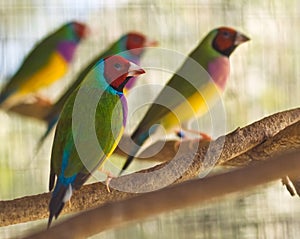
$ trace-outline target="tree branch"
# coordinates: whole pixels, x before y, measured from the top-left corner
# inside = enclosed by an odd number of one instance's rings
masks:
[[[244,166],[245,164],[254,163],[258,161],[266,160],[271,157],[298,149],[300,146],[300,120],[299,120],[278,133],[272,137],[250,150],[230,160],[225,162],[224,165],[240,166],[240,165]]]
[[[254,148],[259,145],[263,144],[278,153],[286,152],[286,148],[300,149],[299,141],[300,133],[300,108],[282,112],[265,118],[248,126],[234,131],[225,136],[222,136],[209,144],[205,143],[199,147],[196,153],[186,153],[182,155],[178,155],[172,160],[143,171],[116,178],[111,181],[112,192],[108,193],[104,185],[101,183],[87,185],[75,192],[72,198],[72,206],[66,206],[62,214],[93,208],[104,203],[123,199],[131,197],[136,194],[129,192],[145,192],[155,190],[175,182],[181,182],[185,180],[194,178],[202,172],[215,164],[222,164],[227,163],[231,160],[238,160],[237,156],[258,160],[265,155],[257,153],[259,148]],[[0,201],[0,226],[4,226],[48,217],[48,204],[50,197],[49,193],[43,194],[16,199],[8,201]],[[189,146],[189,142],[183,142],[181,147],[186,147],[186,152],[190,152]],[[279,132],[284,135],[285,139],[281,139],[280,136],[275,136]],[[168,143],[166,147],[171,147],[170,150],[175,148]],[[217,158],[215,152],[222,152]],[[114,190],[115,188],[124,190]],[[267,155],[274,155],[269,153]]]
[[[160,190],[144,194],[121,201],[105,204],[100,207],[87,211],[68,219],[46,231],[42,231],[33,235],[26,237],[26,239],[53,238],[85,238],[101,232],[105,230],[111,229],[129,222],[146,218],[161,213],[183,208],[205,202],[214,198],[242,190],[280,178],[282,175],[289,174],[293,175],[297,174],[300,167],[300,157],[298,152],[277,158],[252,167],[248,167],[234,171],[201,179],[192,180]],[[283,159],[285,163],[282,163]]]
[[[239,128],[226,136],[226,144],[224,148],[226,152],[222,157],[227,161],[237,156],[262,143],[267,139],[275,135],[288,126],[300,120],[300,108],[296,108],[289,110],[283,111],[264,118],[243,128]],[[173,145],[178,141],[159,141],[144,150],[136,160],[140,160],[158,162],[164,162],[169,161],[174,158],[177,153]],[[191,149],[191,141],[183,141],[182,146],[183,147],[182,152],[187,153],[199,147],[207,146],[208,142],[203,141],[198,142],[194,141]],[[129,137],[128,135],[124,135],[121,141],[122,148],[131,148]],[[117,148],[115,153],[127,158],[127,154],[123,152],[120,148]],[[153,155],[153,152],[157,152],[157,149],[160,148],[163,143],[164,147],[158,153],[152,157],[146,157],[149,155]]]
[[[45,121],[46,117],[49,113],[52,108],[53,105],[48,100],[40,98],[36,96],[34,102],[22,102],[16,105],[15,105],[8,109],[8,112],[11,112],[16,113],[22,116],[26,116],[29,117],[43,121]]]
[[[246,152],[248,158],[251,158],[253,153],[253,158],[260,157],[254,147],[263,143],[268,144],[269,143],[271,151],[278,154],[286,152],[287,148],[295,148],[300,149],[300,109],[292,112],[282,112],[287,118],[282,117],[281,113],[274,114],[250,125],[234,131],[211,142],[204,145],[199,146],[197,153],[187,153],[194,150],[188,148],[189,142],[184,142],[186,149],[183,154],[176,155],[171,161],[163,163],[152,168],[136,173],[128,175],[112,180],[111,185],[115,188],[130,189],[134,192],[142,192],[155,190],[161,187],[162,182],[174,179],[174,182],[181,182],[195,177],[202,174],[213,166],[227,163],[234,159],[239,161],[239,165],[241,165],[241,159]],[[281,134],[278,138],[285,136],[283,140],[272,139],[281,129]],[[289,126],[287,126],[291,123],[295,123]],[[249,163],[246,160],[244,164]],[[148,172],[147,176],[143,176]],[[291,131],[294,134],[290,135]],[[292,147],[290,143],[292,141]],[[237,158],[239,155],[240,159]]]

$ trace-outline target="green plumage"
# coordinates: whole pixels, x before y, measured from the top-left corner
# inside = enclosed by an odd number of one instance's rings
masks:
[[[128,33],[121,37],[106,50],[102,53],[98,55],[86,65],[76,78],[76,79],[70,86],[53,105],[47,114],[44,118],[48,123],[48,127],[45,133],[41,138],[39,142],[40,146],[44,140],[48,135],[56,123],[63,106],[70,95],[78,86],[82,81],[86,75],[94,66],[100,59],[103,59],[109,56],[115,55],[119,55],[130,61],[134,62],[134,63],[139,65],[140,58],[143,52],[143,49],[137,54],[129,49],[127,48],[129,36],[134,36],[135,38],[139,38],[143,39],[146,38],[142,35],[137,33]],[[145,47],[141,43],[140,48]]]
[[[54,141],[51,159],[51,172],[58,175],[62,172],[62,158],[64,153],[68,153],[70,160],[63,174],[64,177],[71,177],[79,173],[89,174],[88,170],[86,169],[81,160],[75,147],[74,138],[77,144],[80,144],[80,149],[83,149],[88,158],[86,162],[90,171],[101,165],[106,157],[111,153],[111,150],[115,144],[115,138],[121,134],[123,127],[123,111],[119,95],[105,83],[105,80],[99,79],[100,75],[96,70],[92,70],[87,76],[80,88],[73,92],[65,104],[58,123]],[[76,116],[76,120],[74,128],[72,130],[72,117]],[[91,137],[94,131],[97,135],[97,142]],[[74,103],[77,96],[76,108],[74,108]],[[95,123],[89,126],[90,121]],[[82,185],[74,185],[76,188]],[[99,149],[98,141],[102,150]],[[75,109],[78,112],[73,112]],[[100,101],[98,100],[101,95]]]
[[[60,116],[56,130],[52,149],[50,173],[49,190],[51,191],[55,185],[49,205],[49,209],[50,213],[48,223],[49,228],[53,217],[58,217],[65,203],[71,198],[73,190],[79,189],[94,171],[104,163],[105,159],[111,155],[118,143],[122,135],[126,121],[127,109],[126,99],[123,95],[123,89],[126,84],[131,78],[145,72],[136,65],[119,56],[111,56],[111,57],[100,60],[88,73],[80,85],[70,96],[67,100]]]
[[[154,132],[157,125],[163,126],[166,131],[179,126],[192,118],[203,114],[207,112],[208,106],[218,98],[219,92],[223,91],[229,75],[229,57],[236,47],[249,39],[233,29],[225,27],[220,27],[209,32],[196,48],[191,52],[182,65],[168,82],[151,105],[143,118],[131,136],[132,140],[135,142],[123,167],[121,173],[128,167],[140,148],[149,137]],[[150,128],[155,125],[155,128]]]
[[[60,78],[65,71],[65,68],[72,59],[76,48],[81,39],[84,35],[84,31],[85,25],[75,22],[71,22],[64,25],[56,31],[48,36],[38,43],[23,61],[22,65],[5,86],[2,91],[0,97],[0,104],[13,94],[17,93],[20,89],[25,87],[28,92],[32,91],[33,92],[37,90],[36,88],[43,87],[45,83],[41,83],[39,87],[35,86],[28,85],[28,82],[39,73],[39,79],[35,79],[35,81],[46,82],[45,85],[49,85]],[[60,61],[56,55],[62,59]]]
[[[214,30],[201,41],[200,45],[193,50],[189,55],[183,65],[182,65],[168,82],[166,86],[158,96],[155,101],[163,104],[152,104],[143,119],[139,125],[140,131],[148,130],[152,125],[160,121],[165,115],[169,113],[179,105],[185,102],[192,95],[198,91],[210,81],[210,77],[208,73],[208,63],[213,59],[221,56],[221,54],[211,47],[212,40],[215,36],[217,34],[217,30]],[[168,87],[173,89],[172,92],[168,92]],[[169,95],[176,92],[180,94],[175,94]]]
[[[128,36],[127,34],[123,36],[110,46],[107,50],[100,54],[95,57],[92,61],[88,63],[85,67],[79,74],[76,79],[72,84],[63,94],[59,99],[54,105],[52,109],[46,118],[48,119],[46,120],[51,122],[56,115],[58,115],[70,94],[75,90],[82,81],[86,75],[94,66],[100,59],[103,59],[109,56],[115,55],[117,54],[129,60],[134,62],[139,61],[140,56],[134,56],[126,47],[126,41]]]
[[[59,29],[55,32],[36,45],[34,48],[24,60],[22,65],[16,73],[12,79],[19,79],[14,81],[16,85],[21,85],[27,78],[31,76],[32,72],[36,72],[45,66],[46,66],[49,60],[53,53],[57,51],[57,47],[60,42],[67,41],[73,41],[71,40],[77,41],[78,35],[77,37],[75,33],[70,24],[66,24]]]
[[[103,59],[109,56],[111,56],[123,51],[126,51],[125,44],[125,38],[124,36],[116,42],[106,51],[105,52],[98,55],[90,62],[86,66],[79,74],[76,79],[63,95],[60,97],[58,101],[54,104],[53,108],[50,112],[48,117],[50,122],[52,119],[53,115],[58,114],[61,110],[66,100],[70,95],[80,84],[86,75],[95,65],[100,59]]]

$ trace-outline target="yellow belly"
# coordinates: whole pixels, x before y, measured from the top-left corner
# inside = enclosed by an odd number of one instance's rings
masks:
[[[161,124],[166,128],[164,129],[169,130],[193,118],[195,118],[205,114],[209,110],[209,106],[212,102],[220,97],[220,91],[215,84],[210,82],[211,83],[206,84],[203,88],[191,96],[184,102],[174,109],[162,119]]]
[[[18,91],[19,92],[17,93],[22,95],[35,92],[42,88],[46,87],[52,84],[63,76],[64,76],[67,71],[67,63],[63,58],[62,56],[57,53],[54,53],[52,57],[50,59],[48,65],[44,67],[40,70],[34,74],[22,85]]]
[[[111,155],[114,151],[119,143],[119,141],[120,141],[124,131],[124,127],[122,127],[120,131],[118,136],[117,136],[113,145],[110,151],[107,155],[107,158],[111,156]]]

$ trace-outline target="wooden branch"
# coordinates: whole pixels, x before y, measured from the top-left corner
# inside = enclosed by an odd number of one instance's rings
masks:
[[[130,189],[134,192],[144,192],[158,189],[161,185],[154,182],[165,182],[167,179],[179,182],[193,178],[214,165],[223,164],[238,156],[243,154],[266,141],[288,126],[300,120],[300,108],[296,108],[296,109],[280,112],[253,123],[243,128],[239,128],[236,130],[209,143],[202,142],[201,144],[193,144],[192,150],[190,147],[190,142],[184,142],[180,145],[183,147],[182,154],[174,154],[172,158],[168,159],[166,153],[164,159],[172,161],[166,162],[147,170],[142,171],[143,173],[148,172],[156,172],[149,175],[148,173],[146,178],[143,174],[137,173],[135,177],[125,175],[125,176],[112,181],[111,185],[115,188],[120,188],[123,190]],[[167,144],[165,148],[161,151],[174,151],[174,145]],[[165,168],[166,168],[167,165],[169,170],[159,170]],[[162,154],[161,152],[156,156],[158,157]],[[188,153],[197,151],[197,153]],[[195,151],[194,147],[198,147]],[[186,164],[190,164],[188,168]]]
[[[60,224],[54,226],[46,231],[41,231],[24,239],[71,238],[85,238],[94,235],[103,231],[117,227],[136,220],[140,220],[161,213],[183,208],[205,202],[214,198],[242,190],[280,178],[282,175],[289,174],[293,175],[297,174],[300,167],[300,158],[299,153],[290,154],[283,157],[270,160],[261,164],[214,176],[185,182],[165,189],[143,194],[129,199],[112,203],[107,203],[102,206],[89,211],[86,211],[78,215],[68,219]]]
[[[300,108],[292,110],[278,113],[263,119],[248,126],[221,137],[214,141],[209,145],[206,143],[197,149],[197,153],[188,153],[183,155],[179,155],[169,162],[164,163],[150,169],[113,179],[110,184],[113,193],[108,193],[105,187],[102,183],[98,183],[84,186],[81,190],[75,192],[72,198],[72,207],[68,206],[63,210],[63,214],[92,208],[100,205],[106,202],[119,200],[131,197],[137,192],[145,192],[155,190],[176,182],[181,182],[185,180],[194,178],[202,172],[214,164],[221,164],[240,156],[246,152],[251,155],[249,150],[262,143],[266,144],[275,135],[282,130],[281,134],[290,129],[286,127],[298,121],[300,117]],[[50,193],[26,197],[9,201],[0,201],[0,226],[8,225],[45,218],[48,217],[48,204],[50,197]],[[286,147],[291,147],[287,144],[291,141],[294,142],[293,148],[300,148],[298,140],[295,140],[295,135],[300,136],[299,127],[290,126],[295,127],[293,135],[289,136],[290,132],[286,134]],[[284,147],[275,145],[278,144],[282,145],[285,141],[272,141],[272,146],[276,149],[278,153],[287,151]],[[188,147],[189,143],[183,142],[184,147]],[[215,152],[222,152],[217,158]],[[257,152],[252,151],[257,157]]]
[[[243,128],[238,128],[237,130],[226,136],[226,145],[225,149],[227,152],[223,156],[226,162],[227,161],[237,156],[262,143],[267,139],[273,136],[286,127],[300,120],[300,108],[297,108],[288,110],[271,115],[249,125]],[[175,141],[168,141],[166,142],[160,141],[155,143],[143,151],[140,156],[134,160],[143,160],[157,162],[164,162],[172,160],[177,152],[174,147]],[[193,141],[192,149],[190,141],[183,141],[182,146],[182,153],[187,153],[199,147],[202,147],[209,144],[206,142],[200,141],[200,145],[198,145],[197,141]],[[130,141],[128,135],[124,135],[121,141],[122,148],[130,148]],[[123,152],[120,148],[117,148],[115,153],[122,156],[127,157],[127,154]],[[160,150],[158,154],[152,157],[146,157],[152,154],[165,143],[164,147]],[[234,137],[231,137],[232,133]]]
[[[6,201],[0,201],[0,226],[5,226],[25,222],[46,218],[49,216],[48,211],[48,206],[50,199],[50,193],[37,194],[39,195],[28,196],[12,200]],[[63,211],[63,214],[89,209],[96,206],[101,205],[106,202],[111,201],[119,200],[132,196],[128,193],[124,192],[119,192],[113,189],[111,193],[108,193],[105,185],[100,182],[99,183],[95,183],[83,186],[79,191],[75,191],[72,197],[72,203],[66,205]]]
[[[211,167],[215,165],[223,164],[236,157],[246,152],[251,158],[251,153],[258,156],[253,147],[258,142],[257,138],[266,143],[270,140],[272,141],[272,147],[277,150],[276,153],[279,154],[286,152],[286,148],[289,148],[289,142],[293,142],[293,148],[300,149],[300,126],[300,120],[292,125],[282,130],[283,131],[294,132],[289,141],[288,134],[286,134],[286,141],[287,143],[284,148],[281,141],[274,142],[271,138],[266,139],[261,132],[252,139],[250,134],[244,134],[249,131],[245,128],[237,130],[229,134],[224,138],[223,136],[214,141],[213,140],[209,146],[200,147],[196,154],[187,154],[175,157],[170,162],[166,162],[152,168],[136,173],[128,175],[112,180],[110,185],[115,188],[125,190],[130,189],[134,192],[144,192],[159,189],[165,181],[170,184],[174,182],[181,182],[195,177],[202,174],[204,177],[206,172]],[[249,149],[247,152],[244,148]],[[215,152],[222,152],[219,154]]]
[[[300,144],[300,121],[297,122],[287,127],[283,130],[269,139],[250,150],[224,163],[226,165],[239,166],[251,163],[255,163],[257,161],[267,160],[269,158],[276,155],[281,154],[292,151],[299,148]]]
[[[19,114],[19,115],[29,117],[43,121],[45,121],[45,119],[48,114],[52,108],[53,105],[50,102],[50,101],[40,98],[36,97],[34,102],[22,102],[9,108],[8,111],[11,112]]]
[[[280,132],[270,139],[245,153],[236,157],[229,161],[224,164],[227,165],[232,165],[236,166],[237,165],[241,166],[247,164],[255,164],[260,161],[266,160],[271,157],[273,157],[279,154],[283,154],[294,150],[299,148],[300,142],[300,120],[292,125],[287,127],[286,129]],[[300,173],[294,177],[291,177],[291,175],[286,175],[282,178],[282,182],[286,187],[292,197],[296,195],[300,196]]]

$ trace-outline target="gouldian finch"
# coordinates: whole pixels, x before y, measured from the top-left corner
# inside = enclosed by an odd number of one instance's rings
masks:
[[[111,56],[100,61],[87,73],[79,87],[76,88],[66,101],[59,119],[55,134],[52,150],[49,186],[50,192],[55,186],[49,206],[50,214],[48,224],[49,228],[53,217],[57,218],[66,202],[70,199],[74,189],[79,189],[89,177],[94,170],[101,166],[114,150],[118,143],[125,127],[127,110],[126,100],[123,94],[123,89],[130,79],[144,73],[144,70],[135,64],[119,56]]]
[[[224,89],[229,76],[230,64],[229,57],[236,47],[250,39],[234,29],[226,27],[220,27],[209,32],[205,38],[200,43],[189,55],[187,59],[168,82],[154,101],[136,128],[131,137],[135,144],[132,148],[130,153],[120,173],[121,174],[130,164],[138,152],[140,148],[149,137],[156,131],[156,127],[160,125],[164,127],[166,131],[178,126],[196,116],[200,116],[208,111],[206,101],[213,101]],[[203,72],[198,72],[192,62],[193,60],[204,68]],[[188,79],[184,79],[185,75]],[[170,89],[174,89],[173,93]]]
[[[64,76],[68,69],[69,65],[73,60],[76,49],[80,42],[87,34],[87,25],[74,21],[66,24],[61,27],[60,28],[37,44],[24,60],[21,66],[4,87],[0,95],[0,105],[4,108],[9,108],[16,103],[17,103],[27,95],[35,92],[41,89],[41,88],[49,86]]]
[[[121,37],[114,43],[107,50],[96,57],[80,72],[76,79],[73,83],[62,95],[51,108],[49,112],[44,119],[47,121],[48,125],[47,129],[45,133],[41,138],[39,144],[40,145],[50,132],[53,127],[56,123],[58,119],[59,115],[66,100],[74,90],[79,85],[86,75],[99,59],[114,55],[119,55],[132,62],[140,66],[140,59],[143,53],[145,48],[157,45],[158,42],[147,39],[147,37],[140,33],[136,32],[129,32]],[[134,85],[136,78],[132,77],[130,81],[125,85],[125,90],[129,90]]]

